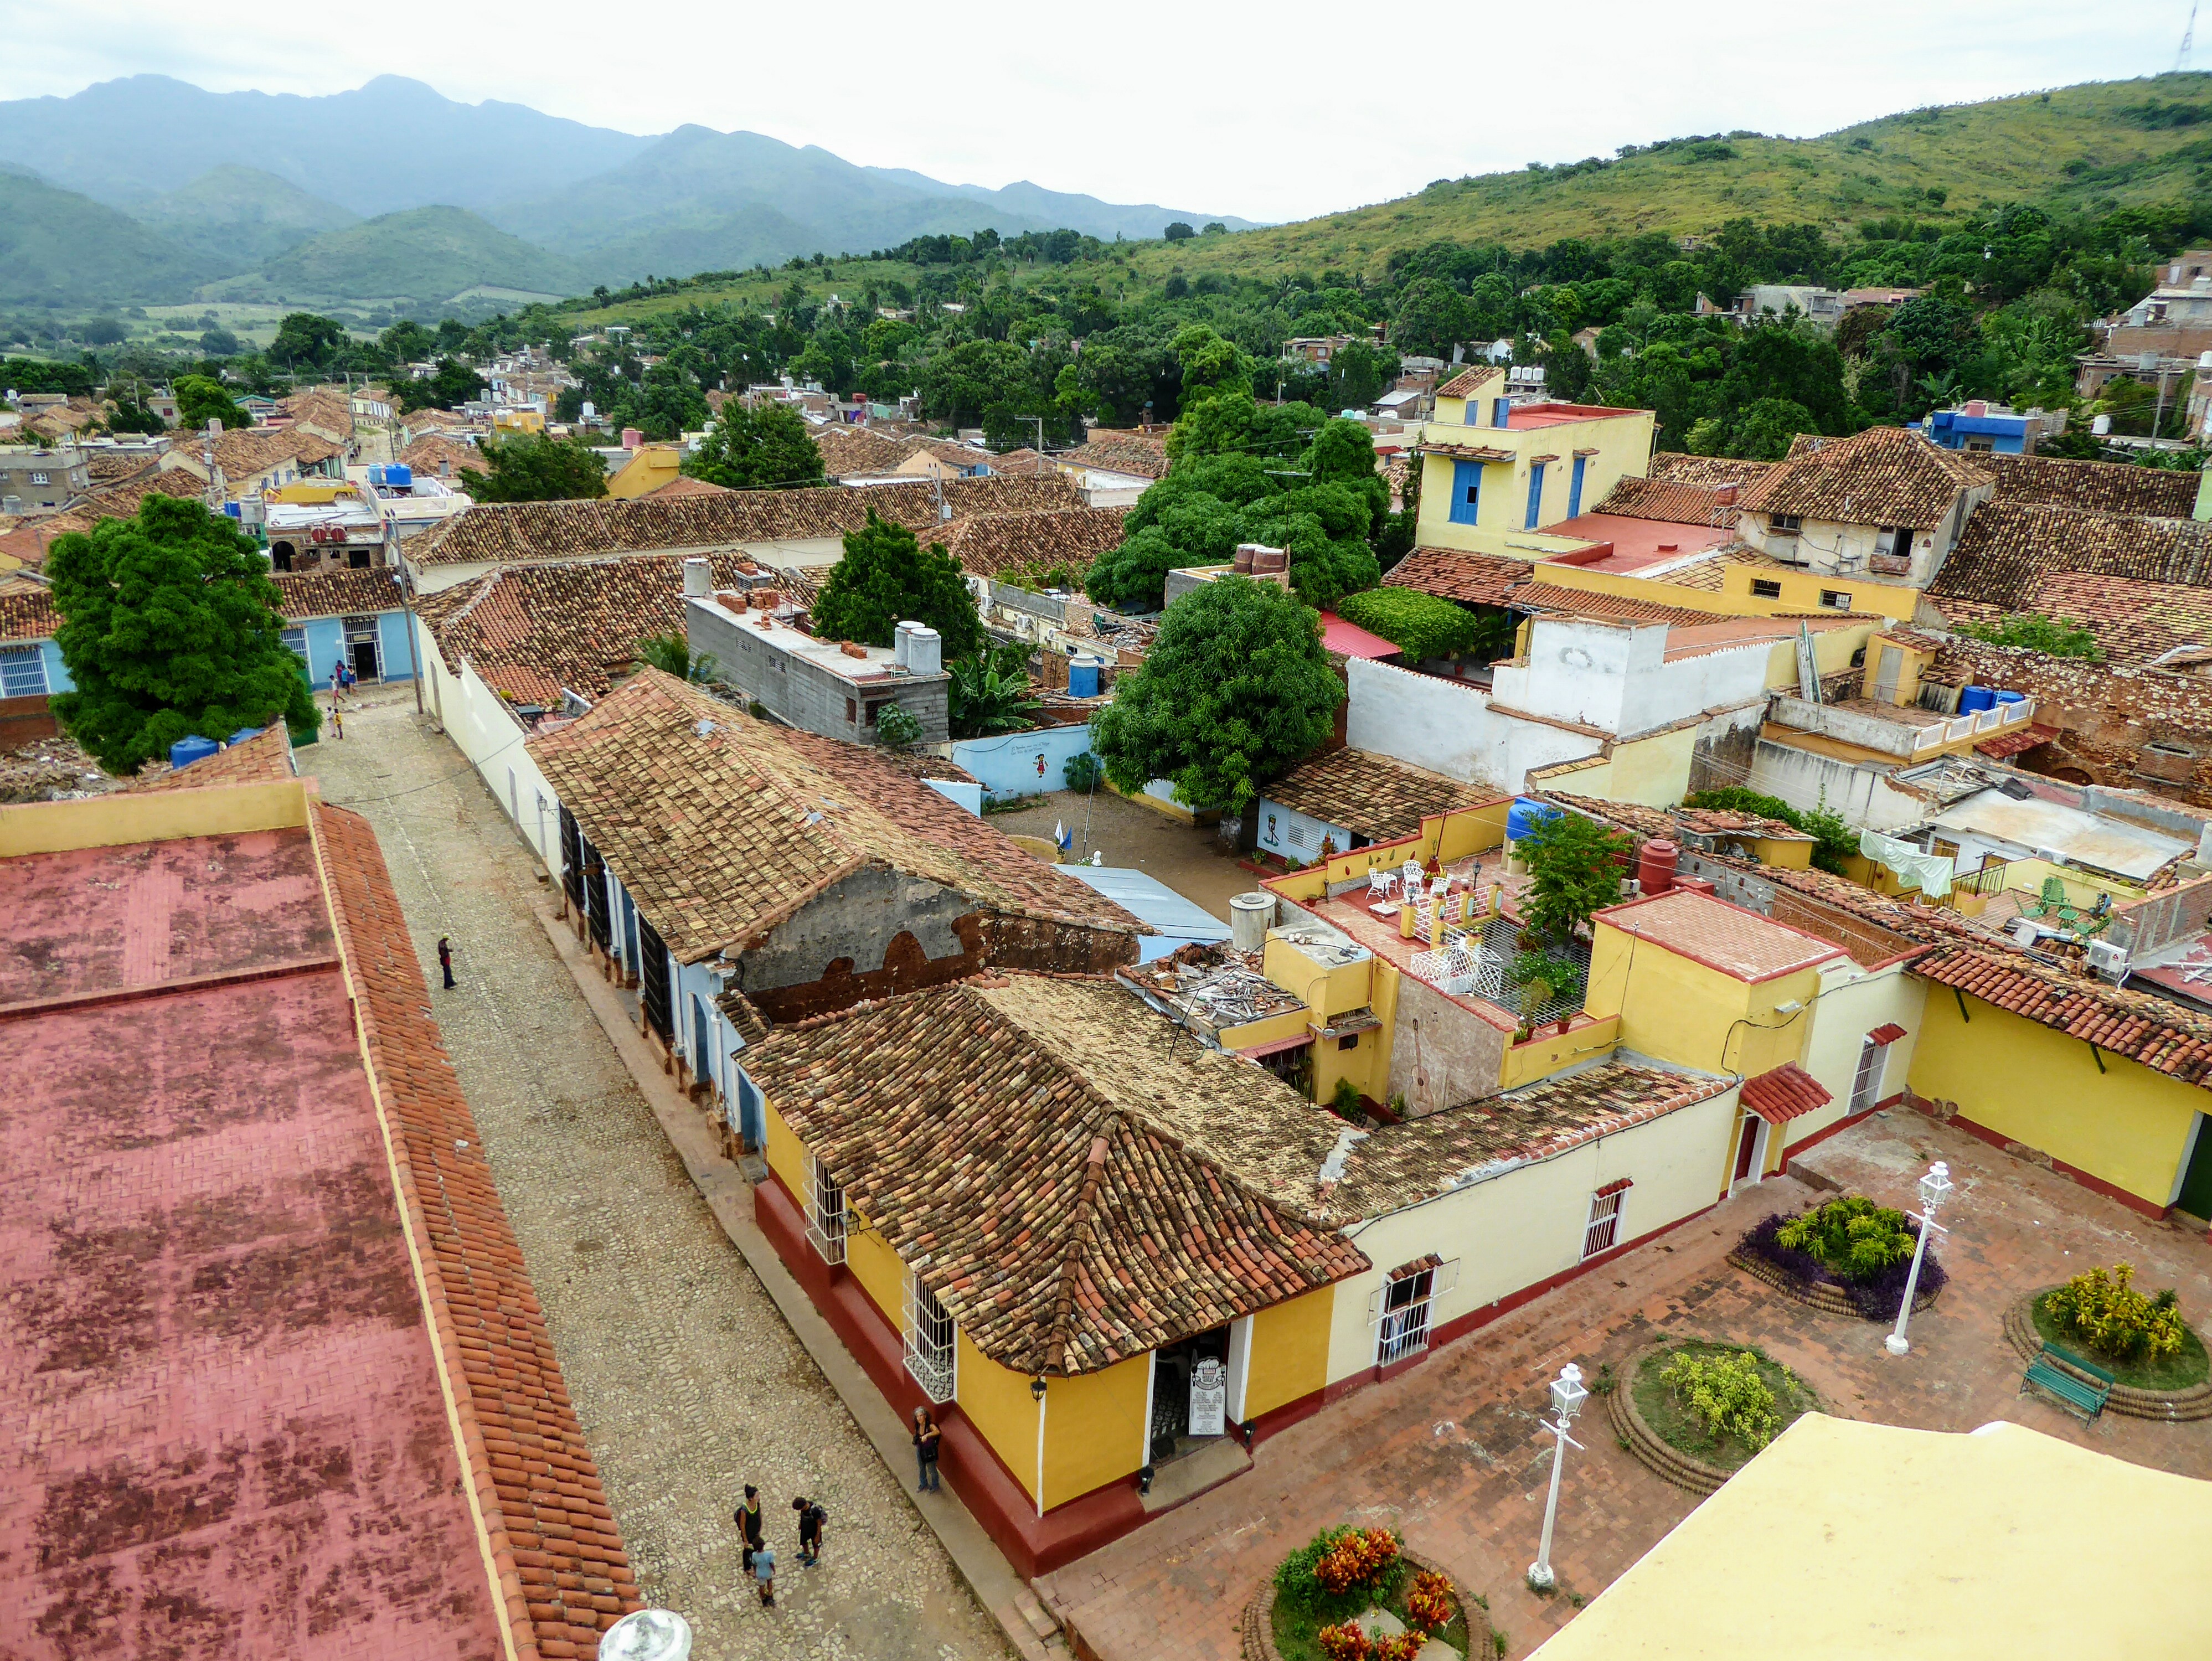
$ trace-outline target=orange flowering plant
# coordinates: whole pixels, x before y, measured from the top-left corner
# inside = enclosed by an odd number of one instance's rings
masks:
[[[1378,1586],[1397,1561],[1400,1549],[1397,1540],[1388,1529],[1374,1528],[1346,1532],[1315,1565],[1315,1578],[1331,1593],[1340,1594]]]
[[[1442,1574],[1425,1570],[1415,1574],[1405,1597],[1409,1627],[1427,1634],[1436,1633],[1449,1626],[1458,1611],[1448,1578]]]

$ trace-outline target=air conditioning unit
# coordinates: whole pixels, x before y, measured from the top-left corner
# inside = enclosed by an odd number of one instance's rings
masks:
[[[2087,946],[2087,962],[2091,972],[2117,982],[2126,971],[2130,955],[2128,947],[2110,940],[2093,940]]]

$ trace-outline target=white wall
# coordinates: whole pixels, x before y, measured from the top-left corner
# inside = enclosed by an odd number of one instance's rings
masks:
[[[1628,738],[1717,708],[1737,706],[1763,697],[1773,644],[1767,640],[1667,661],[1667,625],[1616,625],[1582,619],[1537,618],[1532,624],[1526,660],[1496,670],[1493,703],[1540,715],[1592,726]]]
[[[1349,851],[1352,838],[1347,829],[1299,813],[1263,796],[1258,808],[1257,848],[1297,864],[1310,863],[1318,858],[1323,838],[1330,839],[1336,853]]]
[[[1565,729],[1492,713],[1491,698],[1477,688],[1369,660],[1348,660],[1347,742],[1353,747],[1389,756],[1418,767],[1505,792],[1519,790],[1528,769],[1596,755],[1603,740]]]
[[[525,747],[529,732],[465,659],[458,675],[448,671],[425,630],[418,636],[418,654],[426,672],[425,700],[538,857],[545,869],[557,879],[560,867],[557,798]]]
[[[1632,1178],[1616,1238],[1623,1244],[1714,1204],[1725,1178],[1730,1134],[1737,1119],[1737,1093],[1731,1090],[1537,1164],[1526,1165],[1345,1231],[1376,1267],[1366,1275],[1340,1284],[1334,1301],[1328,1376],[1331,1383],[1364,1371],[1376,1361],[1376,1329],[1367,1319],[1370,1295],[1392,1269],[1431,1252],[1459,1262],[1457,1287],[1432,1308],[1431,1330],[1577,1265],[1592,1196],[1597,1188],[1622,1177]]]
[[[1927,984],[1895,965],[1869,975],[1847,964],[1824,969],[1820,995],[1812,1006],[1813,1023],[1802,1066],[1831,1094],[1832,1104],[1787,1123],[1788,1144],[1797,1145],[1845,1116],[1865,1036],[1875,1027],[1893,1022],[1905,1028],[1907,1036],[1889,1046],[1873,1099],[1878,1101],[1904,1088],[1922,1018]]]
[[[1805,810],[1824,806],[1841,814],[1852,826],[1887,831],[1921,823],[1927,818],[1933,805],[1923,798],[1893,787],[1888,780],[1894,764],[1861,764],[1762,739],[1754,747],[1748,788]]]

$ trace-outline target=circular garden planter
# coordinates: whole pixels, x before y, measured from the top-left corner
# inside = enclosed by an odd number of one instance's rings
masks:
[[[1699,1494],[1711,1494],[1734,1474],[1733,1469],[1712,1463],[1671,1445],[1647,1421],[1635,1403],[1635,1387],[1646,1362],[1686,1342],[1710,1343],[1717,1348],[1745,1348],[1691,1336],[1677,1335],[1645,1346],[1631,1355],[1607,1397],[1608,1415],[1620,1440],[1638,1460],[1668,1482]],[[1789,1374],[1809,1400],[1813,1392],[1793,1373]]]
[[[1868,1317],[1843,1288],[1826,1282],[1808,1281],[1766,1260],[1739,1249],[1728,1254],[1726,1262],[1788,1297],[1823,1313],[1858,1320],[1893,1318],[1893,1317]],[[1916,1313],[1931,1307],[1941,1295],[1941,1287],[1917,1292],[1912,1308]]]
[[[1277,1591],[1272,1574],[1245,1607],[1242,1622],[1242,1661],[1283,1661],[1273,1639],[1273,1609]],[[1415,1571],[1438,1573],[1451,1581],[1452,1592],[1466,1618],[1468,1638],[1468,1661],[1486,1661],[1495,1653],[1486,1609],[1472,1598],[1458,1583],[1437,1565],[1407,1547],[1400,1555]]]
[[[2135,1418],[2178,1422],[2212,1419],[2212,1378],[2173,1391],[2144,1389],[2115,1384],[2106,1399],[2105,1410]],[[2033,1311],[2036,1300],[2054,1288],[2045,1288],[2019,1299],[2008,1308],[2003,1317],[2004,1335],[2025,1361],[2032,1361],[2039,1355],[2043,1340],[2035,1325]],[[2052,1365],[2072,1373],[2063,1362],[2054,1359]]]

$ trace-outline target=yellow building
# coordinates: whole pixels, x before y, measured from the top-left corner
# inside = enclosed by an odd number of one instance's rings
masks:
[[[641,446],[607,480],[606,494],[610,498],[627,500],[647,495],[681,477],[682,447],[673,444],[650,444]]]
[[[544,435],[546,424],[544,411],[533,407],[501,407],[493,410],[491,424],[495,434],[508,436],[521,435]]]

